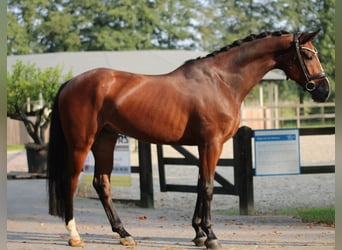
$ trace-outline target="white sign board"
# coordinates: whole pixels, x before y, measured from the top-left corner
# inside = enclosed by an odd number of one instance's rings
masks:
[[[255,170],[256,175],[281,175],[300,174],[300,158],[299,135],[299,129],[279,129],[277,130],[255,130],[254,133],[255,157]]]
[[[131,177],[130,154],[130,138],[124,135],[119,135],[115,148],[114,152],[114,157],[113,168],[111,176],[111,186],[131,186]],[[83,171],[82,179],[80,181],[84,184],[88,185],[92,185],[92,180],[93,178],[95,161],[92,152],[90,151],[87,156],[84,164]]]

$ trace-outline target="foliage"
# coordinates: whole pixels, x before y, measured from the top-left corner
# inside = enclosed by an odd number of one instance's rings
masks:
[[[44,70],[37,67],[33,64],[25,64],[21,61],[17,61],[13,68],[12,73],[7,73],[7,116],[13,119],[18,120],[23,122],[28,133],[35,143],[41,145],[45,143],[44,133],[50,121],[50,111],[52,107],[54,98],[60,86],[60,81],[65,80],[71,76],[70,72],[67,76],[62,76],[62,69],[58,66],[53,68],[49,67]],[[34,115],[35,119],[29,117]],[[41,103],[37,103],[40,99]]]
[[[8,0],[8,37],[7,41],[8,47],[7,54],[39,53],[44,52],[69,51],[112,50],[171,48],[193,48],[196,38],[191,28],[198,12],[193,10],[199,6],[196,0],[181,1],[171,0],[150,1],[134,0],[109,0],[105,1],[87,0],[61,1],[47,0]]]
[[[188,0],[184,1],[174,0],[105,0],[101,1],[91,0],[8,0],[7,55],[66,51],[115,50],[166,49],[192,49],[212,51],[253,33],[259,33],[266,30],[274,30],[283,29],[293,32],[297,31],[306,32],[322,29],[318,39],[314,42],[319,52],[323,67],[328,75],[332,86],[332,93],[330,101],[334,101],[335,71],[335,40],[334,36],[335,0],[309,0],[305,1],[289,0],[212,0],[204,1]],[[301,104],[305,98],[309,99],[309,95],[304,95],[301,89],[297,88],[295,84],[290,84],[289,87],[281,85],[279,90],[287,100],[299,98]]]

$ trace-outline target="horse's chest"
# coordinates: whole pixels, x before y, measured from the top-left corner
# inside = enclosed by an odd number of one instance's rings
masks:
[[[215,130],[214,132],[224,137],[231,137],[236,131],[240,123],[240,106],[232,102],[225,102],[227,103],[222,102],[222,103],[211,109],[208,113],[209,119],[212,123],[212,129]]]

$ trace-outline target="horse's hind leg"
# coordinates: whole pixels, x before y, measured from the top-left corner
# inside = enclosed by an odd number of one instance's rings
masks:
[[[112,231],[118,233],[121,239],[120,242],[122,245],[131,246],[135,246],[136,244],[134,240],[128,232],[124,228],[114,206],[112,201],[110,179],[110,175],[112,171],[113,165],[113,153],[115,145],[118,135],[115,133],[107,131],[104,128],[98,135],[92,147],[93,152],[95,160],[95,170],[93,182],[93,185],[97,192],[101,201],[103,206],[112,228]]]
[[[69,165],[74,167],[70,171],[69,175],[67,175],[71,178],[67,181],[70,181],[70,189],[68,193],[68,199],[66,199],[66,204],[65,219],[66,227],[69,233],[70,237],[68,242],[70,246],[77,247],[83,247],[84,245],[83,241],[80,236],[77,230],[73,212],[73,201],[78,182],[78,179],[84,163],[88,150],[74,150],[69,153]]]

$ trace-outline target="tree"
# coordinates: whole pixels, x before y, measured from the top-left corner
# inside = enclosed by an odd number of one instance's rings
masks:
[[[201,10],[204,7],[198,1],[192,0],[184,1],[170,0],[156,1],[156,10],[158,13],[160,21],[157,24],[153,36],[153,40],[156,41],[156,47],[160,49],[198,49],[201,37],[199,36],[198,27],[198,21],[201,17]]]
[[[320,54],[320,57],[325,70],[329,77],[331,81],[332,89],[335,90],[335,27],[334,23],[335,17],[335,0],[325,0],[323,1],[319,1],[319,10],[317,13],[317,20],[319,20],[317,27],[321,29],[320,35],[316,44],[316,46]],[[335,91],[332,91],[331,95],[330,100],[335,100]]]
[[[58,11],[53,12],[44,19],[46,19],[40,26],[40,32],[42,37],[41,39],[41,43],[44,47],[44,52],[72,51],[78,50],[81,44],[80,36],[78,30],[74,30],[72,26],[73,22],[73,16],[68,13]]]
[[[73,16],[80,21],[83,27],[79,27],[81,38],[82,36],[82,50],[112,50],[135,49],[148,49],[153,48],[152,39],[154,27],[159,21],[158,13],[154,11],[155,2],[146,2],[130,0],[112,1],[97,1],[89,0],[87,1],[72,1],[70,5],[65,7],[67,11],[71,11]]]
[[[197,42],[194,20],[198,19],[198,9],[201,5],[194,0],[183,1],[169,0],[152,1],[132,0],[108,0],[102,1],[88,0],[60,1],[46,0],[8,0],[8,18],[9,22],[8,31],[8,55],[14,54],[68,51],[111,50],[146,49],[194,48]],[[20,31],[20,33],[13,32]]]
[[[7,12],[8,27],[7,30],[7,53],[10,54],[26,54],[30,53],[31,49],[29,45],[30,43],[30,38],[29,38],[27,33],[25,27],[18,23],[14,14],[10,12]]]
[[[39,41],[40,41],[39,37],[41,37],[39,28],[41,24],[44,20],[45,16],[49,13],[48,8],[50,5],[49,0],[34,0],[30,1],[24,0],[9,0],[8,3],[8,29],[7,38],[8,54],[16,54],[21,52],[36,53],[41,53],[44,51]],[[17,34],[16,31],[21,32]]]
[[[61,67],[47,68],[43,70],[37,67],[33,64],[25,64],[21,61],[17,61],[13,68],[12,73],[8,73],[7,78],[7,116],[13,119],[23,122],[28,133],[35,144],[44,145],[45,141],[44,135],[50,121],[50,111],[52,107],[54,98],[60,86],[60,82],[71,77],[71,72],[63,77]],[[35,119],[31,119],[32,115]]]
[[[331,101],[334,97],[335,73],[335,47],[334,30],[335,0],[309,0],[305,1],[289,0],[212,0],[204,1],[188,0],[184,1],[174,0],[101,0],[8,0],[8,55],[65,51],[116,50],[167,49],[192,49],[212,51],[229,44],[252,33],[259,33],[266,30],[278,30],[283,29],[292,32],[299,31],[304,32],[322,30],[315,44],[320,54],[320,58],[323,66],[329,76],[333,89]],[[285,92],[280,89],[280,93],[295,93],[294,98],[303,93],[297,88],[292,91]]]
[[[200,21],[199,27],[201,38],[201,47],[205,50],[213,50],[231,43],[235,40],[242,38],[252,33],[259,33],[266,30],[286,30],[292,32],[309,32],[321,29],[320,33],[314,44],[318,50],[322,65],[329,77],[332,89],[330,100],[334,100],[335,72],[335,43],[334,34],[335,0],[310,0],[306,1],[288,0],[235,0],[231,1],[219,0],[210,0],[205,5],[203,18]],[[301,103],[306,99],[310,99],[309,95],[304,95],[303,90],[293,83],[280,85],[280,93],[284,99],[294,99],[299,98]]]

